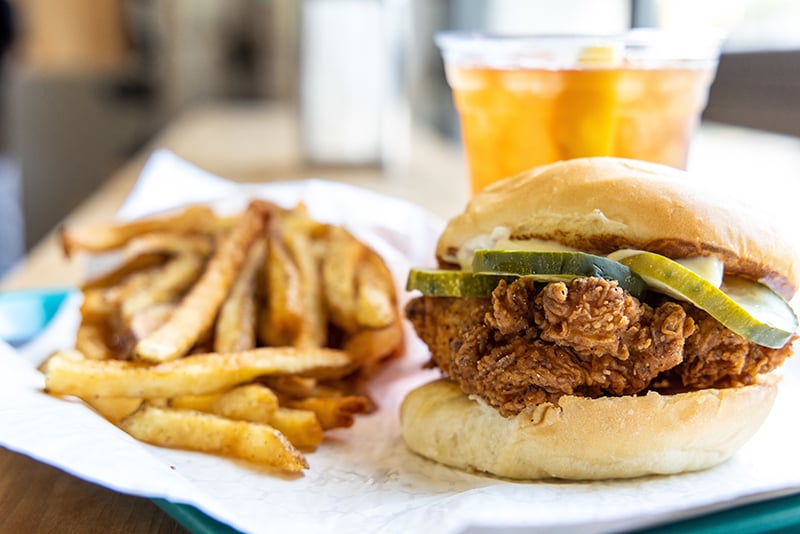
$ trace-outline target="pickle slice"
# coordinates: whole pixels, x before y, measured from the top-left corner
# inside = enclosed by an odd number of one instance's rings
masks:
[[[555,251],[549,252],[509,250],[477,250],[475,254],[472,267],[474,272],[511,273],[521,275],[534,275],[539,281],[562,281],[588,277],[597,277],[615,281],[634,296],[641,299],[646,293],[648,287],[643,280],[623,264],[600,256],[579,252],[567,252]]]
[[[724,278],[722,285],[718,288],[706,279],[680,264],[663,256],[648,252],[641,252],[618,260],[646,281],[651,289],[691,303],[707,312],[730,330],[755,343],[772,348],[782,347],[792,336],[798,328],[798,320],[790,305],[781,297],[763,284],[742,278],[730,276]]]
[[[489,297],[502,279],[510,283],[520,276],[509,274],[475,273],[462,271],[426,269],[411,269],[407,281],[406,290],[420,290],[425,296],[438,297]]]

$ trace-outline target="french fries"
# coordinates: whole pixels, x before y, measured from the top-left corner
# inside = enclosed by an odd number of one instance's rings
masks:
[[[366,252],[366,247],[341,227],[334,227],[330,231],[326,250],[324,252],[321,271],[325,296],[330,311],[331,321],[348,333],[354,332],[358,329],[356,303],[357,299],[356,274],[359,264]]]
[[[193,205],[180,212],[162,217],[139,220],[117,225],[106,225],[90,227],[79,229],[62,229],[60,235],[64,254],[69,257],[78,250],[97,253],[117,249],[123,246],[135,237],[148,233],[166,231],[181,234],[199,233],[204,234],[212,234],[218,226],[217,218],[211,209],[202,205]]]
[[[394,322],[396,307],[394,289],[390,273],[381,260],[373,253],[368,253],[358,268],[357,276],[356,322],[362,326],[375,329],[386,327]]]
[[[241,215],[219,219],[208,207],[194,206],[162,217],[60,232],[65,254],[119,251],[120,265],[82,285],[84,298],[75,349],[57,351],[41,365],[47,394],[80,399],[102,416],[137,439],[158,446],[181,448],[243,459],[292,473],[309,467],[303,451],[313,451],[323,443],[326,430],[352,426],[356,416],[376,409],[370,398],[360,393],[363,382],[402,347],[402,328],[392,276],[380,257],[345,229],[313,220],[302,205],[289,210],[261,201],[252,201]]]
[[[256,325],[256,278],[260,267],[263,263],[266,252],[266,243],[263,239],[255,242],[252,246],[244,266],[221,308],[217,319],[214,346],[215,352],[233,352],[251,349],[255,347]]]
[[[323,440],[324,436],[324,430],[315,412],[309,410],[295,409],[279,407],[276,411],[272,413],[269,420],[269,424],[286,436],[288,440],[298,448],[302,450],[315,450]]]
[[[268,424],[272,414],[279,408],[278,399],[274,392],[268,388],[259,384],[247,384],[233,389],[220,396],[211,407],[214,413],[233,419]]]
[[[333,378],[346,374],[351,368],[351,360],[345,352],[326,348],[298,350],[292,347],[263,347],[239,353],[191,355],[180,359],[155,365],[119,360],[89,360],[76,351],[59,351],[44,362],[42,369],[45,375],[45,390],[53,395],[73,395],[83,398],[95,396],[149,398],[163,398],[181,395],[199,395],[220,391],[262,376],[286,374],[295,374]]]
[[[140,407],[143,401],[137,398],[119,397],[89,397],[91,398],[82,399],[106,419],[115,424],[119,423],[120,421],[134,412]]]
[[[220,245],[201,278],[182,301],[167,323],[137,344],[136,355],[143,360],[151,362],[163,362],[183,356],[197,340],[203,332],[211,326],[223,301],[226,297],[243,264],[251,246],[261,233],[266,222],[267,213],[260,204],[251,203],[248,209]]]
[[[370,412],[371,403],[368,398],[361,396],[348,396],[346,397],[338,397],[308,398],[300,400],[289,401],[287,405],[295,409],[308,410],[315,413],[321,425],[324,430],[341,427],[349,427],[353,425],[355,415]]]
[[[103,325],[90,322],[83,322],[78,328],[76,335],[76,349],[90,359],[97,360],[105,360],[113,357],[115,353],[112,347],[110,347],[107,341]]]
[[[120,427],[134,437],[139,440],[159,446],[209,452],[240,458],[290,472],[297,472],[308,467],[307,459],[280,432],[270,426],[236,421],[214,415],[188,410],[165,409],[146,404],[120,422]]]
[[[169,303],[184,293],[187,288],[191,286],[200,274],[204,265],[204,257],[191,253],[181,253],[164,265],[151,270],[149,274],[143,281],[143,287],[129,286],[125,288],[126,292],[119,296],[121,319],[126,325],[138,313],[157,304]]]
[[[302,322],[302,293],[300,287],[300,275],[297,266],[292,262],[289,253],[281,239],[275,235],[268,237],[268,256],[270,261],[266,262],[263,268],[264,286],[268,288],[266,298],[266,306],[262,312],[259,326],[260,336],[265,344],[272,345],[292,345],[299,334]]]
[[[325,345],[327,341],[327,314],[322,297],[322,291],[319,273],[319,259],[313,245],[312,232],[316,225],[305,215],[304,210],[297,209],[284,217],[280,226],[281,235],[297,269],[300,288],[299,296],[302,312],[299,317],[299,330],[292,344],[299,347],[316,347]]]

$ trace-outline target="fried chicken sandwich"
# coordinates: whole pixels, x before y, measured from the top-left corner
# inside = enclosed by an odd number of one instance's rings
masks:
[[[698,178],[664,166],[614,158],[585,158],[550,164],[498,183],[475,195],[463,213],[450,220],[437,244],[438,269],[412,269],[407,287],[422,292],[407,304],[406,314],[444,377],[410,392],[401,406],[402,433],[409,448],[422,456],[459,468],[518,479],[602,479],[685,472],[708,468],[726,460],[757,431],[772,407],[778,383],[772,372],[791,354],[798,320],[788,302],[800,283],[800,267],[794,247],[767,218],[747,210],[716,191],[703,190]]]

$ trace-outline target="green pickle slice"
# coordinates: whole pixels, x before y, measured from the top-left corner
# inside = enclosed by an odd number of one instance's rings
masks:
[[[704,310],[729,329],[747,339],[761,345],[772,348],[782,347],[794,334],[798,326],[798,320],[790,305],[779,295],[763,284],[742,278],[730,276],[725,278],[720,288],[678,263],[658,254],[647,252],[640,252],[618,260],[646,281],[653,290],[687,301]]]
[[[576,278],[593,277],[603,278],[607,280],[616,280],[620,286],[636,297],[641,299],[646,294],[647,286],[644,280],[623,264],[600,256],[579,252],[552,251],[486,250],[477,250],[472,265],[474,272],[508,273],[522,275],[534,275],[539,281],[568,281]]]
[[[420,290],[424,295],[434,297],[489,297],[501,280],[505,280],[509,283],[520,277],[516,275],[485,273],[476,273],[460,271],[427,269],[411,269],[407,281],[406,290]]]

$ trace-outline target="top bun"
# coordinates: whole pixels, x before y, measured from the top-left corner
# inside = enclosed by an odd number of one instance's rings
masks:
[[[702,187],[701,181],[685,172],[666,166],[621,158],[599,157],[576,159],[545,165],[496,183],[477,194],[469,203],[465,211],[451,220],[438,241],[437,256],[441,264],[455,264],[457,251],[474,236],[491,234],[496,227],[507,227],[512,239],[535,239],[552,240],[589,253],[606,254],[624,248],[647,250],[676,259],[695,256],[716,256],[724,262],[726,274],[739,275],[761,281],[789,300],[800,285],[800,260],[793,244],[783,236],[768,218],[719,191]]]

